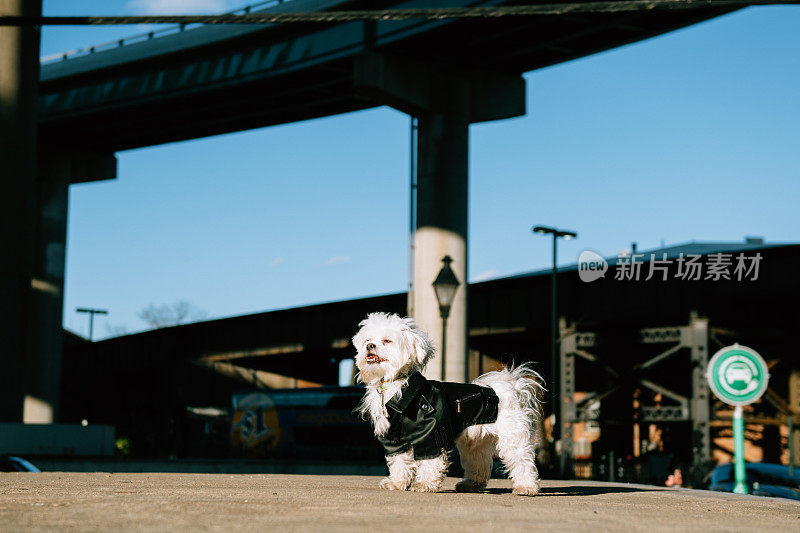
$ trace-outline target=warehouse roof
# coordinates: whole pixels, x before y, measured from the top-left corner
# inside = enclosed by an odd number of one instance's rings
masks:
[[[754,252],[766,249],[791,246],[800,246],[800,243],[764,243],[763,239],[757,238],[749,238],[744,242],[698,242],[694,241],[647,250],[636,250],[637,258],[643,262],[648,262],[652,254],[657,259],[664,259],[664,253],[667,259],[677,259],[681,254],[685,256],[692,255],[707,255],[719,253],[729,253],[734,254],[748,252]],[[496,279],[513,279],[552,274],[551,268],[537,270],[525,272],[513,275],[500,277],[484,281],[492,281]],[[630,249],[615,256],[605,256],[610,267],[616,265],[620,257],[630,256]],[[558,267],[559,272],[574,271],[578,269],[578,262]]]

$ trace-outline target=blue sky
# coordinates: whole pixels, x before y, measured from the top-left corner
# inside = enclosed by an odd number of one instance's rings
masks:
[[[800,6],[751,8],[653,39],[528,74],[528,113],[525,117],[471,126],[470,166],[470,279],[486,279],[549,266],[549,240],[530,234],[532,224],[546,224],[577,230],[580,238],[560,246],[559,263],[572,263],[585,247],[611,256],[637,242],[641,250],[686,241],[741,241],[745,235],[763,236],[770,242],[800,240],[800,156],[800,101],[796,95],[800,84]],[[110,317],[97,319],[96,335],[107,336],[110,328],[137,331],[146,327],[136,314],[147,305],[189,300],[212,318],[404,290],[408,274],[408,230],[409,118],[386,107],[346,115],[119,153],[118,180],[71,186],[64,324],[70,329],[85,334],[87,317],[73,313],[76,305],[110,308]],[[92,1],[44,0],[46,15],[205,12],[240,7],[248,2],[216,0],[100,0]],[[43,30],[42,56],[115,39],[140,31],[135,27],[86,28],[64,27]]]

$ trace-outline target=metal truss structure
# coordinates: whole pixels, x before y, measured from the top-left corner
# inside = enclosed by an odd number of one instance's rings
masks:
[[[709,328],[707,319],[700,318],[693,314],[688,325],[639,329],[639,345],[668,345],[663,351],[642,361],[634,363],[630,369],[623,374],[608,364],[593,351],[598,343],[598,334],[594,332],[580,332],[561,321],[560,341],[561,455],[562,474],[568,472],[574,458],[574,427],[576,422],[589,422],[598,418],[598,404],[629,384],[660,394],[663,399],[672,405],[641,405],[637,421],[649,423],[668,422],[692,422],[692,466],[699,466],[710,460],[711,456],[709,392],[705,376],[708,359]],[[687,397],[656,381],[644,377],[644,371],[671,358],[679,357],[688,353],[691,364],[690,386],[691,396]],[[586,395],[578,400],[576,396],[576,358],[583,359],[602,369],[609,378],[612,384],[604,390],[586,391]]]

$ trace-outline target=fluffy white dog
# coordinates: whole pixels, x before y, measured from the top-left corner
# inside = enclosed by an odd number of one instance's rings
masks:
[[[425,333],[411,319],[385,313],[372,313],[359,324],[360,329],[352,340],[358,352],[354,360],[359,371],[358,379],[366,384],[366,393],[357,410],[372,422],[375,434],[385,449],[389,476],[380,481],[380,487],[389,490],[410,490],[422,492],[437,492],[449,467],[448,456],[454,442],[458,449],[466,477],[455,486],[458,492],[481,492],[490,477],[494,456],[499,455],[512,481],[514,494],[533,496],[539,491],[539,479],[535,459],[539,410],[540,375],[524,365],[484,374],[469,384],[444,383],[426,380],[419,374],[434,354],[433,346]]]

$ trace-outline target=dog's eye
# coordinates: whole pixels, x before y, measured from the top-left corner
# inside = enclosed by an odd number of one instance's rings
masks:
[[[385,344],[391,344],[392,342],[392,340],[390,339],[384,339],[383,342]]]

